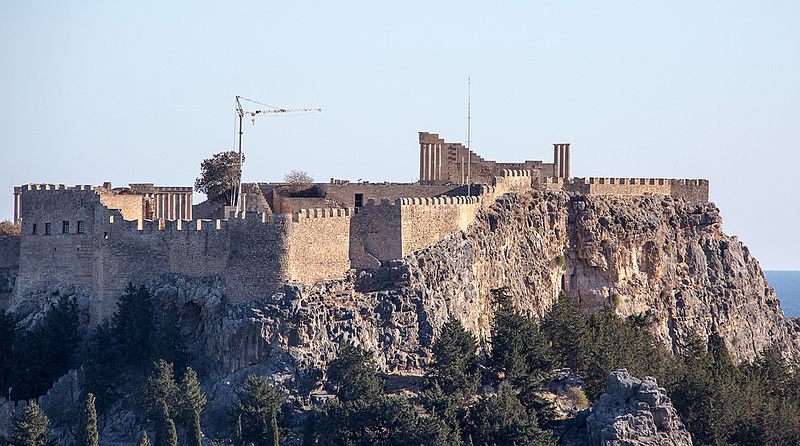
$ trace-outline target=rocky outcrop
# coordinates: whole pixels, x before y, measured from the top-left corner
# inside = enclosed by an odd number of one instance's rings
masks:
[[[712,204],[689,205],[669,197],[580,196],[559,191],[506,194],[478,214],[470,228],[373,270],[351,271],[345,279],[314,284],[286,284],[276,293],[242,305],[230,304],[219,277],[189,277],[167,274],[148,285],[159,302],[177,304],[195,368],[205,379],[210,405],[204,419],[225,421],[225,407],[234,397],[233,389],[249,373],[263,373],[290,391],[290,402],[298,407],[310,407],[310,394],[322,390],[324,365],[333,358],[340,342],[346,340],[374,351],[379,369],[390,374],[416,374],[430,359],[430,346],[450,314],[457,316],[484,344],[489,335],[489,320],[493,307],[490,289],[508,285],[520,310],[539,318],[548,311],[562,288],[590,311],[610,304],[621,317],[650,310],[658,321],[655,332],[671,349],[680,349],[686,336],[693,332],[705,337],[714,329],[722,335],[735,358],[749,359],[775,340],[786,353],[799,352],[800,324],[785,320],[773,290],[768,287],[758,263],[736,238],[722,234],[719,210]]]
[[[649,377],[640,380],[629,375],[625,368],[613,372],[608,376],[607,390],[594,404],[586,421],[590,446],[692,446],[691,437],[668,398],[664,389],[658,387],[655,378]]]

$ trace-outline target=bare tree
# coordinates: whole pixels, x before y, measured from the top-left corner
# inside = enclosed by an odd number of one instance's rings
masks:
[[[284,175],[284,182],[288,184],[290,193],[294,195],[306,190],[310,188],[314,182],[314,178],[310,176],[307,172],[303,171],[292,170]]]

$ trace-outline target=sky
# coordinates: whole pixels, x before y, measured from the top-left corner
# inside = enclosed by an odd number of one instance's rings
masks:
[[[418,131],[437,133],[449,143],[467,140],[468,78],[471,82],[471,148],[485,158],[509,163],[528,159],[552,162],[552,143],[571,142],[571,171],[576,177],[708,178],[711,198],[721,210],[726,234],[739,236],[765,269],[800,269],[799,205],[796,169],[800,159],[800,1],[605,1],[523,2],[429,1],[163,1],[69,2],[0,0],[0,220],[13,218],[13,187],[30,183],[89,184],[150,182],[166,186],[192,186],[203,160],[218,152],[235,148],[236,94],[279,108],[322,108],[321,113],[262,115],[244,123],[244,181],[280,181],[291,169],[309,172],[318,182],[339,179],[412,182],[418,180]],[[246,109],[265,107],[245,102]]]

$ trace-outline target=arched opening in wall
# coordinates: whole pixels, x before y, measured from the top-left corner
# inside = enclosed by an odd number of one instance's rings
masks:
[[[182,336],[196,339],[204,333],[205,329],[202,318],[200,306],[193,302],[188,302],[181,308],[181,318],[183,322],[182,332]]]

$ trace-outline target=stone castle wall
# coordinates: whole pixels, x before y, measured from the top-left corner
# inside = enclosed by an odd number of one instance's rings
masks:
[[[671,179],[625,178],[545,178],[543,188],[550,190],[564,190],[589,195],[658,195],[671,196],[675,198],[682,198],[688,203],[707,203],[709,199],[709,181],[704,179]]]
[[[16,269],[19,267],[20,249],[20,236],[0,236],[0,270],[5,269]]]
[[[599,178],[579,179],[545,178],[543,183],[537,171],[500,170],[488,185],[475,186],[472,192],[479,195],[369,199],[360,207],[304,209],[294,213],[276,214],[269,212],[232,212],[227,219],[166,220],[128,219],[139,214],[128,195],[110,195],[90,186],[75,187],[32,185],[21,188],[22,233],[20,237],[0,240],[0,264],[13,268],[18,258],[19,273],[14,290],[14,300],[57,283],[86,286],[92,288],[91,317],[94,324],[114,313],[117,300],[129,283],[143,283],[165,273],[221,277],[227,298],[239,304],[270,294],[289,280],[308,283],[341,278],[351,268],[372,268],[430,245],[451,234],[467,228],[480,210],[492,204],[502,194],[540,187],[572,191],[590,195],[609,194],[635,195],[654,194],[679,196],[694,204],[708,200],[708,181],[701,180],[609,179]],[[358,185],[340,190],[342,200],[354,195]],[[441,186],[446,193],[462,190]],[[401,190],[388,188],[398,194]]]
[[[341,278],[350,267],[350,247],[351,209],[307,209],[291,215],[291,220],[287,226],[285,234],[285,244],[287,248],[286,267],[286,275],[289,279],[306,283],[313,283],[327,279]]]

